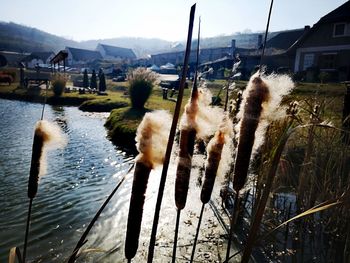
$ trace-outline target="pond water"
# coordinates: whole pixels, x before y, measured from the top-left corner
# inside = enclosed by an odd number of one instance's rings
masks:
[[[74,107],[55,107],[46,105],[44,119],[57,123],[69,139],[66,148],[47,152],[47,174],[41,178],[37,195],[33,201],[32,216],[27,255],[27,262],[66,262],[77,242],[98,209],[134,162],[134,156],[129,156],[120,150],[108,140],[104,126],[107,114],[85,113]],[[0,99],[0,168],[0,262],[7,262],[10,248],[18,245],[23,252],[24,234],[29,201],[27,197],[27,187],[30,167],[34,126],[41,115],[42,105],[32,103]],[[124,245],[132,178],[132,171],[105,209],[87,237],[88,241],[83,248],[83,252],[77,262],[127,262],[124,256]],[[197,168],[192,171],[189,194],[186,206],[181,215],[181,226],[179,232],[177,258],[182,262],[188,261],[190,256],[201,205],[200,198],[200,188],[197,183],[200,175],[199,169],[204,163],[204,156],[196,156],[192,162]],[[176,210],[174,200],[174,191],[176,154],[172,154],[159,222],[154,263],[171,261]],[[224,231],[209,205],[204,210],[203,220],[198,242],[196,260],[200,262],[220,262],[226,250]],[[154,211],[162,168],[158,167],[151,172],[147,189],[138,252],[132,262],[146,262]],[[217,182],[212,197],[219,198],[220,182]],[[178,151],[174,145],[174,152]]]
[[[113,145],[106,137],[106,131],[103,125],[108,114],[85,113],[74,107],[57,107],[46,105],[44,119],[57,123],[62,129],[68,139],[68,144],[64,149],[54,150],[47,153],[47,174],[40,180],[38,193],[33,202],[32,217],[27,255],[28,261],[41,262],[62,262],[69,256],[77,241],[97,210],[131,165],[133,157],[126,154]],[[28,207],[27,188],[31,158],[34,126],[41,115],[42,105],[32,103],[0,99],[0,202],[1,206],[0,215],[0,262],[7,262],[9,249],[14,246],[19,246],[23,252],[24,233]],[[123,185],[122,191],[118,191],[111,202],[113,209],[106,208],[106,212],[102,214],[100,221],[119,210],[127,211],[131,183],[129,178]],[[95,242],[106,233],[113,229],[99,229],[99,235],[94,235]],[[120,229],[113,234],[123,236],[125,231]],[[114,217],[114,223],[118,226],[118,220],[126,220],[119,217]]]

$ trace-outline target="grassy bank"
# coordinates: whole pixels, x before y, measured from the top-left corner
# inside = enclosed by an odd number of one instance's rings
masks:
[[[175,107],[175,99],[164,100],[162,97],[162,89],[158,86],[154,88],[151,96],[145,106],[146,110],[138,112],[129,108],[130,103],[127,94],[128,84],[124,82],[117,83],[107,80],[107,96],[100,96],[96,94],[80,94],[77,92],[67,93],[63,93],[61,97],[55,97],[50,89],[47,92],[47,104],[77,106],[83,111],[102,112],[112,112],[106,123],[106,127],[113,142],[130,149],[135,150],[135,136],[137,127],[146,111],[161,109],[167,110],[172,113]],[[303,104],[305,108],[317,102],[322,102],[324,106],[325,115],[336,124],[340,124],[343,104],[343,97],[345,93],[345,88],[344,84],[334,83],[330,84],[308,83],[297,83],[296,87],[291,95],[287,97],[285,103],[296,100]],[[21,89],[17,87],[19,83],[15,83],[9,86],[5,85],[0,85],[0,98],[13,99],[42,103],[46,94],[46,90]],[[213,96],[217,96],[221,88],[226,82],[224,80],[208,81],[207,86],[211,91]],[[183,102],[183,106],[187,101],[190,94],[190,89],[185,89]],[[240,81],[235,85],[239,89],[243,89],[247,82]],[[220,99],[224,102],[225,91],[220,92]],[[304,114],[308,114],[306,109]],[[188,86],[191,87],[191,82]]]
[[[54,95],[51,89],[47,90],[43,89],[40,90],[35,88],[19,88],[19,83],[14,83],[10,85],[0,85],[0,98],[27,101],[37,103],[42,103],[47,97],[47,103],[54,105],[81,106],[81,110],[88,111],[110,112],[112,109],[127,106],[129,101],[124,95],[122,90],[116,91],[108,91],[108,96],[102,96],[95,94],[79,94],[78,92],[64,93],[58,97]]]
[[[309,114],[308,110],[309,106],[318,103],[323,105],[324,116],[327,116],[330,121],[337,125],[340,125],[342,115],[343,101],[343,97],[345,93],[345,88],[344,84],[335,83],[331,84],[305,83],[297,83],[293,93],[287,97],[285,103],[295,100],[299,101],[303,110],[304,114]],[[140,123],[145,112],[146,111],[137,113],[129,108],[124,108],[122,109],[117,109],[112,111],[107,121],[106,126],[109,131],[109,134],[113,142],[131,149],[136,150],[134,140],[138,124]],[[175,107],[175,102],[170,100],[162,100],[162,90],[158,87],[156,87],[146,105],[147,110],[163,109],[168,110],[172,113]],[[211,91],[214,97],[216,96],[221,88],[226,82],[221,80],[219,81],[208,82],[207,86]],[[184,95],[183,106],[187,101],[190,94],[190,89],[186,89]],[[236,87],[242,90],[245,86],[246,82],[238,82]],[[224,101],[225,91],[221,91],[220,96],[221,100]]]

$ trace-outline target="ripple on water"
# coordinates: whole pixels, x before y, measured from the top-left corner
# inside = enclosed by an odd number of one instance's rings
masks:
[[[68,257],[86,226],[102,203],[118,182],[124,171],[128,169],[134,157],[128,156],[110,143],[106,138],[106,133],[104,125],[106,114],[89,114],[83,113],[74,107],[58,107],[46,106],[44,118],[57,123],[62,129],[69,140],[66,148],[47,153],[48,166],[46,175],[40,179],[38,193],[33,202],[31,227],[27,254],[29,259],[44,262],[61,262]],[[24,102],[4,100],[0,99],[0,166],[0,201],[1,205],[0,214],[0,262],[7,262],[9,249],[14,246],[22,246],[28,205],[27,188],[31,157],[31,152],[34,126],[41,114],[42,105]],[[130,184],[124,184],[118,198],[118,205],[112,213],[122,210],[122,215],[127,213],[128,192],[130,192]],[[125,217],[117,219],[125,221]],[[102,232],[112,231],[109,229]]]

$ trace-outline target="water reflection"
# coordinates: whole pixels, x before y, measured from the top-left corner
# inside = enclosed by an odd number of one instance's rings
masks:
[[[127,170],[134,158],[118,150],[106,138],[106,132],[104,128],[105,116],[84,113],[73,107],[52,107],[46,106],[44,119],[58,123],[68,138],[68,143],[66,148],[48,152],[47,158],[48,166],[47,173],[40,181],[37,197],[33,201],[32,219],[27,256],[29,260],[45,262],[62,262],[69,254],[79,238],[83,230],[106,197],[119,181],[121,174]],[[18,246],[22,248],[28,203],[27,192],[27,185],[29,173],[34,125],[41,115],[42,105],[16,101],[0,100],[0,124],[1,132],[0,141],[2,146],[0,150],[0,201],[2,208],[0,212],[0,262],[7,262],[9,249],[14,246]],[[117,196],[122,200],[126,201],[126,197]]]

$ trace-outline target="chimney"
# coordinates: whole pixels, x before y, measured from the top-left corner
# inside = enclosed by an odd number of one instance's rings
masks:
[[[263,48],[262,47],[262,43],[263,35],[261,34],[258,35],[257,49]]]
[[[304,26],[304,32],[306,32],[310,30],[310,26],[309,25],[305,25],[307,26]]]
[[[233,59],[235,55],[236,45],[236,41],[237,40],[233,39],[231,41],[232,57]]]

